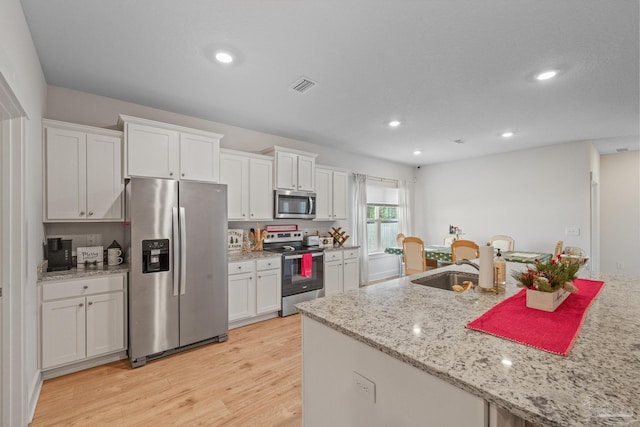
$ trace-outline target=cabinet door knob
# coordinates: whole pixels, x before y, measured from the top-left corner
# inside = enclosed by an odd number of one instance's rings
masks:
[[[185,173],[182,173],[181,176],[184,177],[185,175]]]
[[[255,214],[251,213],[250,216],[253,217],[254,215]]]
[[[84,289],[88,289],[88,285],[84,285],[83,288]]]
[[[79,216],[84,216],[85,214],[84,210],[83,212],[82,210],[79,214]]]
[[[173,172],[170,172],[169,175],[172,176],[173,176]]]
[[[88,215],[91,216],[94,214],[93,211],[89,211]]]
[[[79,307],[83,307],[84,305],[85,304],[81,303],[80,302]]]
[[[260,277],[262,276],[258,276],[258,279],[262,278]]]
[[[92,302],[88,302],[88,305],[92,305],[94,303]]]
[[[240,266],[236,267],[240,270],[243,268]]]

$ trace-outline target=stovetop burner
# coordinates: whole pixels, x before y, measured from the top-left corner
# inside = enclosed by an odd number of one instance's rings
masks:
[[[298,231],[295,232],[273,233],[269,233],[264,241],[263,248],[266,251],[280,253],[285,255],[290,254],[297,254],[321,252],[324,250],[316,246],[306,247],[302,245],[303,238],[302,233]]]
[[[283,247],[277,247],[269,248],[265,247],[264,250],[270,252],[280,253],[285,255],[290,254],[297,254],[310,253],[321,252],[324,250],[316,246],[314,247],[293,247],[289,246],[290,249]]]

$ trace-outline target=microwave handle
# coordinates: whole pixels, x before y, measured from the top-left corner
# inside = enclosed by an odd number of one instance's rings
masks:
[[[314,198],[310,196],[309,199],[309,209],[308,213],[310,216],[313,212],[314,208]]]

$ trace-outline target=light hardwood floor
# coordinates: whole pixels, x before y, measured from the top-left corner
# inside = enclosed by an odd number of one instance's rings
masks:
[[[301,426],[301,323],[300,314],[283,318],[277,318],[229,331],[229,341],[204,346],[154,361],[132,370],[127,359],[45,381],[31,426],[265,426]]]

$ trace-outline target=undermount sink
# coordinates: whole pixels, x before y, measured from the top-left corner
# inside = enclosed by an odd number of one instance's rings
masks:
[[[446,290],[452,290],[453,285],[462,285],[464,281],[471,281],[474,285],[478,285],[478,274],[459,271],[446,271],[428,276],[427,276],[412,280],[411,282],[420,285]]]

